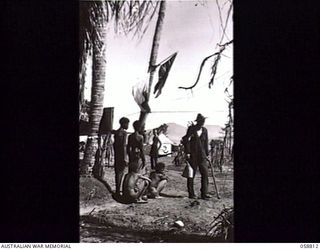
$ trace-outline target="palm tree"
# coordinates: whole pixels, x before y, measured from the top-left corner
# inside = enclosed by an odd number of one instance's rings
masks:
[[[86,18],[87,13],[87,9],[86,8],[85,3],[81,4],[80,3],[79,14],[79,60],[79,92],[79,108],[80,112],[82,110],[82,106],[84,102],[84,97],[85,79],[87,68],[86,70],[86,65],[89,52],[90,51],[89,46],[90,44],[86,36],[87,36],[87,30],[90,25],[88,24],[90,23],[87,17]]]
[[[155,72],[155,67],[159,48],[161,33],[164,21],[166,6],[166,0],[164,0],[160,2],[159,12],[154,35],[149,64],[149,68],[148,70],[150,74],[149,79],[148,93],[147,97],[147,101],[149,101],[150,97],[151,89]],[[141,124],[141,131],[144,128],[146,120],[148,113],[146,112],[141,111],[140,114],[139,120]]]
[[[106,64],[106,49],[107,27],[114,20],[116,31],[121,30],[125,35],[135,30],[134,36],[145,32],[158,4],[151,1],[130,1],[120,0],[118,1],[88,1],[80,2],[80,30],[80,77],[83,77],[85,69],[84,65],[89,54],[92,50],[92,68],[91,103],[90,107],[89,122],[90,129],[87,142],[83,161],[81,165],[80,174],[92,176],[92,169],[95,163],[95,158],[98,147],[98,134],[99,126],[103,112],[104,91]],[[83,84],[80,80],[81,88],[83,88]],[[145,20],[149,15],[149,20]],[[80,99],[81,101],[81,92]]]
[[[107,32],[106,27],[107,22],[105,13],[106,7],[105,2],[101,1],[102,2],[86,2],[82,3],[84,8],[79,14],[83,14],[87,12],[89,19],[89,23],[91,30],[85,42],[88,42],[87,49],[91,48],[89,44],[92,46],[92,61],[93,59],[92,70],[93,73],[92,78],[91,101],[89,120],[89,133],[83,161],[81,167],[81,174],[89,174],[95,162],[95,156],[98,145],[98,138],[97,138],[100,121],[102,116],[103,107],[106,61],[105,60],[106,48],[105,44]],[[87,52],[85,49],[83,53],[86,58]],[[83,62],[81,63],[85,64],[85,60],[82,58]]]

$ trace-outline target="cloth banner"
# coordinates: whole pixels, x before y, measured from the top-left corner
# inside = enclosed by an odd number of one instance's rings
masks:
[[[177,53],[176,51],[168,60],[167,59],[164,63],[160,64],[160,66],[158,74],[159,78],[157,83],[154,88],[154,94],[156,94],[155,98],[157,98],[161,93],[164,86],[169,73],[172,65],[176,57]]]

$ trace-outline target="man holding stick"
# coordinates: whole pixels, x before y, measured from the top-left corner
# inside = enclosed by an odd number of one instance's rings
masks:
[[[194,120],[198,123],[190,125],[186,134],[183,138],[183,142],[187,156],[187,160],[188,160],[193,170],[193,177],[187,179],[187,186],[190,199],[195,199],[196,197],[194,190],[194,179],[196,171],[198,167],[201,175],[201,199],[207,200],[212,197],[208,195],[208,165],[207,158],[209,154],[208,145],[208,134],[207,130],[204,126],[205,121],[205,117],[198,113],[196,120]]]

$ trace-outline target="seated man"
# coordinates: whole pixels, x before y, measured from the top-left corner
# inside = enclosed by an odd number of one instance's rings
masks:
[[[165,168],[165,164],[161,162],[158,162],[155,167],[155,171],[151,172],[150,175],[151,182],[148,191],[148,197],[151,198],[160,198],[159,194],[165,187],[167,183],[168,179],[164,172]]]
[[[122,201],[126,203],[146,203],[145,198],[146,200],[145,194],[149,185],[151,181],[150,179],[138,173],[139,169],[138,164],[136,163],[130,163],[129,166],[129,172],[125,175],[123,183],[123,194],[121,198]]]

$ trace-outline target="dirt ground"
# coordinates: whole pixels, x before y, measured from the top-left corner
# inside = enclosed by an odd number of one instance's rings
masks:
[[[111,195],[105,185],[93,178],[80,178],[80,241],[83,242],[214,242],[223,240],[205,236],[212,222],[224,207],[233,207],[233,166],[224,166],[222,173],[218,172],[214,172],[219,192],[221,199],[217,199],[216,193],[213,184],[213,178],[209,170],[209,194],[213,197],[209,200],[195,199],[189,199],[187,191],[186,179],[181,176],[184,166],[175,167],[172,163],[173,158],[168,157],[158,159],[166,164],[169,181],[160,199],[148,199],[148,204],[121,204],[112,199]],[[105,168],[105,179],[114,191],[114,168]],[[196,195],[200,196],[200,183],[201,177],[198,171],[195,178],[195,189]],[[180,220],[185,225],[182,227],[177,227],[174,222]]]

